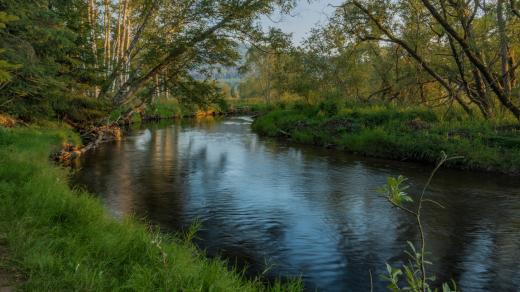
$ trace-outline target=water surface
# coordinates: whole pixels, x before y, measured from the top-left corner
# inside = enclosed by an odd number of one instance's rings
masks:
[[[405,259],[406,241],[417,242],[417,230],[411,217],[391,207],[376,191],[389,176],[404,175],[410,179],[412,193],[418,193],[431,171],[431,166],[360,157],[333,150],[302,146],[260,137],[250,131],[251,118],[239,117],[220,120],[203,120],[147,126],[129,133],[123,141],[103,145],[82,158],[75,181],[100,196],[114,216],[134,214],[160,226],[166,232],[177,232],[186,228],[196,220],[203,222],[196,243],[210,255],[221,255],[236,263],[249,265],[249,274],[265,273],[265,278],[302,276],[308,290],[331,291],[369,291],[369,270],[373,274],[376,291],[387,286],[378,276],[385,273],[385,262],[397,265]],[[435,264],[427,268],[437,274],[440,280],[455,279],[461,289],[469,291],[516,291],[520,284],[520,180],[516,177],[443,169],[436,178],[426,196],[444,204],[445,210],[429,204],[424,212],[429,258]]]

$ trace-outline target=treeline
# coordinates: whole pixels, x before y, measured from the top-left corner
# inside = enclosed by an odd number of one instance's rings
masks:
[[[159,96],[165,96],[206,106],[222,95],[218,85],[199,76],[211,76],[212,65],[231,66],[239,59],[239,45],[246,39],[254,41],[262,38],[261,30],[255,25],[260,14],[268,14],[275,10],[287,11],[294,4],[292,0],[223,0],[219,1],[151,0],[38,0],[32,1],[0,0],[0,89],[0,111],[28,121],[44,117],[55,117],[75,121],[93,121],[114,113],[124,117]]]
[[[250,49],[243,71],[246,77],[240,88],[242,97],[262,97],[269,101],[292,99],[303,99],[311,103],[325,99],[370,102],[391,102],[399,104],[424,105],[445,110],[459,109],[470,116],[479,116],[488,119],[509,117],[520,119],[520,88],[517,77],[520,63],[517,57],[520,52],[520,3],[516,0],[507,1],[455,0],[349,0],[338,6],[326,25],[314,29],[309,37],[299,46],[292,45],[288,36],[276,30],[271,31],[271,38],[260,46],[255,46]]]

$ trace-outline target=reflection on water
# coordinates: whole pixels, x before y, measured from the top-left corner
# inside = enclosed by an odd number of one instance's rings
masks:
[[[133,132],[123,141],[105,145],[83,157],[76,181],[91,191],[99,194],[114,215],[135,214],[161,226],[164,230],[174,232],[187,227],[197,219],[204,223],[197,243],[211,255],[219,254],[239,263],[248,263],[252,275],[270,267],[267,277],[302,276],[309,290],[338,291],[366,291],[369,287],[369,270],[374,276],[376,290],[387,286],[376,276],[385,273],[385,262],[396,264],[406,259],[403,251],[408,240],[415,241],[417,232],[410,217],[392,208],[374,191],[385,182],[388,175],[402,174],[410,178],[412,192],[417,192],[426,180],[431,168],[422,165],[363,158],[329,150],[291,145],[283,142],[260,138],[250,131],[251,118],[233,118],[224,120],[202,120],[163,126],[155,125]],[[436,271],[441,280],[456,279],[463,290],[479,291],[494,290],[515,290],[520,283],[520,182],[514,177],[443,170],[434,181],[428,196],[442,203],[447,208],[439,209],[431,206],[424,213],[430,259],[435,263],[429,270]]]

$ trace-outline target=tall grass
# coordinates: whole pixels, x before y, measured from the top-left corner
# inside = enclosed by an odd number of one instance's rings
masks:
[[[107,215],[99,201],[84,191],[69,189],[66,169],[52,165],[48,160],[49,151],[67,140],[78,139],[71,131],[60,127],[53,128],[34,128],[0,129],[0,235],[6,239],[10,259],[7,265],[16,268],[24,277],[20,289],[31,291],[262,291],[297,291],[302,289],[299,282],[284,284],[276,283],[266,286],[258,280],[247,280],[236,270],[230,271],[222,260],[208,259],[188,241],[161,234],[130,218],[117,221]]]
[[[439,153],[444,150],[449,156],[462,155],[464,159],[449,162],[448,166],[459,168],[494,171],[516,174],[520,172],[520,127],[515,122],[507,120],[499,121],[489,121],[467,118],[457,112],[446,115],[423,107],[412,107],[400,108],[389,105],[347,105],[327,104],[315,105],[296,104],[283,108],[277,108],[257,119],[252,128],[259,133],[270,136],[289,136],[294,142],[330,146],[365,155],[403,160],[419,161],[434,164]]]
[[[246,111],[259,113],[260,112],[267,112],[272,110],[276,107],[272,104],[266,103],[264,99],[256,98],[243,98],[241,99],[230,99],[226,101],[228,103],[230,111]]]
[[[188,109],[183,106],[175,99],[170,99],[162,98],[152,104],[147,105],[144,112],[145,116],[161,118],[165,119],[168,118],[181,117],[188,112]]]

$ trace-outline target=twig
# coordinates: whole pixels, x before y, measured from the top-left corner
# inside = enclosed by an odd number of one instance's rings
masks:
[[[426,282],[427,278],[426,271],[424,256],[425,256],[425,246],[426,244],[425,239],[424,228],[421,221],[421,217],[422,203],[425,202],[436,202],[428,199],[424,199],[425,194],[430,185],[433,178],[441,167],[444,164],[448,161],[463,158],[460,156],[448,157],[445,152],[441,152],[441,159],[430,175],[424,187],[420,196],[417,210],[416,214],[416,218],[420,232],[421,246],[420,266],[421,270],[423,284],[422,285],[422,291],[425,292],[427,291],[426,286]]]
[[[373,292],[373,287],[374,289],[373,284],[373,279],[371,270],[369,268],[370,283],[370,292]]]

